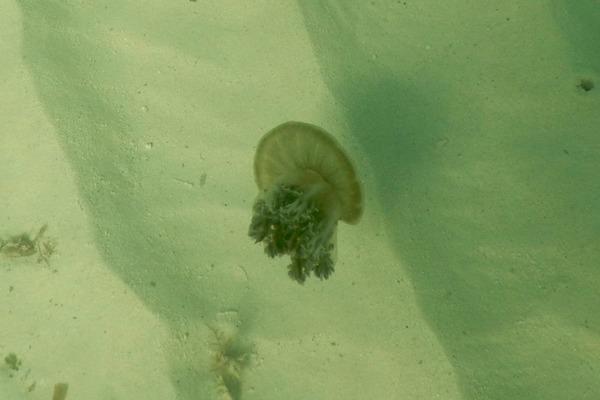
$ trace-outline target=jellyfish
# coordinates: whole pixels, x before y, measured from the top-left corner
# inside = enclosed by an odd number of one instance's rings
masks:
[[[341,220],[349,224],[356,224],[362,215],[363,205],[362,189],[354,166],[346,152],[332,136],[320,127],[302,122],[290,121],[277,126],[264,135],[258,144],[254,160],[254,176],[259,192],[253,206],[253,214],[249,229],[249,235],[257,243],[264,242],[265,253],[270,257],[289,255],[291,262],[288,267],[288,274],[295,281],[303,283],[312,273],[321,279],[327,279],[334,272],[337,223]]]

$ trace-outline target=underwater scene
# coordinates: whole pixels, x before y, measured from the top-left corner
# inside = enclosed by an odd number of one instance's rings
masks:
[[[598,0],[468,1],[255,0],[251,1],[163,0],[134,1],[6,0],[0,3],[0,354],[0,400],[364,400],[571,400],[600,399],[600,4]]]

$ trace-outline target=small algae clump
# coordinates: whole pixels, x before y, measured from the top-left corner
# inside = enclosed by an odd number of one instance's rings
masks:
[[[43,237],[47,229],[47,225],[43,225],[34,238],[31,238],[29,234],[25,233],[15,236],[13,236],[5,240],[0,239],[0,254],[12,258],[27,257],[36,254],[38,255],[38,262],[44,261],[47,265],[49,257],[55,252],[55,246],[53,242],[43,240]]]
[[[4,359],[4,361],[7,367],[12,370],[17,371],[18,371],[21,365],[22,365],[22,361],[17,357],[15,353],[9,353]]]
[[[218,394],[223,398],[229,400],[240,400],[242,391],[242,379],[244,371],[249,365],[253,351],[253,346],[241,340],[238,333],[237,328],[230,325],[221,324],[218,326],[208,326],[213,335],[212,341],[210,347],[210,361],[209,359],[210,370],[215,374]]]

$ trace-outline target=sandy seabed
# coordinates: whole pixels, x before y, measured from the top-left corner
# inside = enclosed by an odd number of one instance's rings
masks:
[[[525,5],[516,0],[493,6],[462,1],[442,6],[436,2],[281,1],[223,2],[154,0],[144,3],[107,0],[90,4],[72,1],[8,0],[0,4],[0,240],[0,358],[0,399],[51,399],[57,383],[68,383],[67,399],[581,399],[600,399],[600,277],[599,94],[600,64],[597,2],[540,1]],[[336,272],[325,282],[312,277],[302,286],[287,278],[285,258],[271,260],[247,235],[256,190],[252,173],[254,150],[263,133],[285,120],[309,121],[330,131],[353,157],[362,178],[366,198],[364,219],[356,226],[339,224]]]

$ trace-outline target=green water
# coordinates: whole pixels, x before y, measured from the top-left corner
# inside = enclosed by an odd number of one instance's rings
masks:
[[[597,1],[471,2],[260,1],[250,4],[155,0],[149,3],[16,0],[22,43],[14,50],[36,89],[27,95],[38,103],[53,130],[50,134],[67,161],[96,248],[110,273],[164,329],[154,344],[167,364],[160,367],[171,397],[179,399],[595,399],[600,398],[600,92],[600,5]],[[269,128],[292,118],[322,125],[341,141],[355,159],[366,192],[365,218],[357,227],[340,226],[336,271],[327,282],[312,278],[302,287],[286,277],[285,260],[269,260],[246,235],[255,195],[251,162],[257,141]],[[88,398],[124,398],[119,389],[141,379],[103,358],[97,371],[116,370],[112,382],[98,372],[98,390],[80,387],[73,371],[69,393],[91,393]],[[4,369],[1,384],[24,398],[44,399],[44,374],[37,376],[37,390],[25,390],[32,380]],[[235,342],[230,349],[239,360],[240,376],[214,368],[215,346],[225,346],[218,332]],[[16,336],[36,334],[4,329],[2,356],[16,346]],[[5,261],[7,282],[16,278],[13,260]],[[119,325],[135,339],[142,325]],[[76,236],[58,238],[57,251]],[[119,315],[118,306],[106,312]]]

